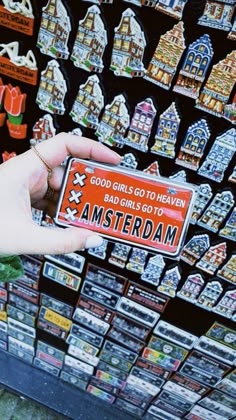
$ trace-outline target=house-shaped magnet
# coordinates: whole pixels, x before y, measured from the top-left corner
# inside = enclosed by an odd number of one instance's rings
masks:
[[[125,98],[123,95],[118,95],[113,99],[112,103],[105,106],[105,109],[100,122],[95,133],[100,141],[110,146],[114,146],[123,147],[125,134],[130,122],[130,120]]]
[[[98,118],[104,105],[104,99],[100,85],[98,77],[95,75],[89,77],[85,83],[79,86],[79,89],[71,110],[70,115],[75,122],[81,125],[92,129],[96,129],[99,123]]]
[[[210,204],[205,210],[203,214],[197,222],[197,224],[205,228],[214,232],[217,232],[219,228],[222,224],[226,218],[232,208],[234,204],[233,194],[229,191],[224,191],[221,193],[217,193]]]
[[[159,165],[157,161],[154,161],[154,162],[150,164],[147,168],[142,171],[145,173],[146,173],[150,174],[154,176],[160,176]]]
[[[225,264],[222,268],[217,271],[217,276],[231,283],[236,285],[236,254],[233,254],[230,258]]]
[[[212,309],[215,305],[223,291],[222,284],[218,281],[213,281],[206,283],[206,284],[204,288],[201,292],[195,304],[207,310],[211,311]]]
[[[196,107],[212,114],[219,117],[223,116],[225,105],[228,103],[229,97],[235,84],[236,74],[236,50],[228,54],[224,59],[213,66],[210,74],[207,80],[205,85],[201,91],[199,97],[196,102]]]
[[[141,276],[141,280],[154,285],[156,286],[159,284],[159,280],[165,266],[165,262],[162,256],[158,254],[156,256],[150,257],[144,270]]]
[[[169,175],[169,179],[175,180],[180,182],[184,182],[184,184],[187,180],[187,176],[185,171],[183,170],[181,171],[179,171],[170,176]]]
[[[157,289],[160,292],[166,295],[171,297],[175,297],[177,288],[181,278],[181,275],[178,266],[176,266],[166,271],[164,276],[161,281]]]
[[[188,47],[182,67],[179,73],[178,78],[176,84],[173,88],[173,91],[177,92],[184,95],[195,99],[198,98],[200,89],[203,82],[205,78],[207,70],[211,61],[214,52],[212,46],[210,38],[208,34],[205,34],[191,44]]]
[[[236,289],[234,290],[226,291],[226,292],[223,296],[219,301],[215,307],[214,306],[213,312],[221,315],[227,318],[231,318],[236,310]]]
[[[133,271],[139,274],[141,274],[144,272],[144,268],[146,261],[147,255],[148,257],[148,252],[145,250],[139,248],[133,247],[131,251],[131,254],[128,263],[126,264],[126,268],[131,271]]]
[[[209,274],[213,275],[224,261],[226,257],[226,243],[224,242],[210,247],[198,262],[195,267],[197,267]]]
[[[228,180],[233,183],[236,183],[236,165],[233,170],[233,171],[229,177],[229,179]]]
[[[220,183],[223,179],[225,170],[227,169],[230,162],[236,150],[236,129],[232,128],[222,134],[217,136],[209,152],[201,166],[199,170],[198,169],[198,174],[213,180]]]
[[[59,63],[55,60],[49,61],[45,70],[41,72],[41,77],[37,94],[36,101],[40,109],[55,114],[63,115],[65,111],[64,100],[67,89],[66,83],[63,75],[60,69]]]
[[[232,27],[227,37],[228,39],[232,40],[236,40],[236,18],[235,16],[233,22]]]
[[[121,161],[119,165],[123,167],[134,169],[136,169],[138,165],[137,159],[133,153],[125,153],[127,154],[123,155]]]
[[[113,248],[111,252],[111,255],[108,260],[109,262],[110,263],[121,268],[124,268],[128,258],[129,253],[131,249],[131,247],[127,245],[118,243],[114,243]]]
[[[125,139],[125,144],[129,146],[144,152],[148,151],[148,142],[151,132],[153,124],[156,114],[156,109],[151,98],[147,98],[141,102],[136,105],[135,110],[131,122],[127,135]]]
[[[197,260],[199,260],[209,247],[210,245],[209,236],[206,234],[202,234],[200,235],[194,235],[186,244],[183,248],[180,255],[181,260],[182,260],[191,265],[194,265]]]
[[[235,2],[231,2],[227,0],[227,2],[216,0],[217,1],[207,0],[205,6],[202,16],[198,20],[198,24],[201,25],[217,29],[226,31],[230,31],[232,27],[231,22],[234,11],[235,5],[234,7]]]
[[[186,134],[182,145],[181,146],[180,151],[175,161],[179,165],[186,167],[192,170],[197,171],[199,164],[204,152],[205,147],[210,136],[210,131],[206,119],[201,119],[193,124],[189,127]]]
[[[42,8],[42,14],[40,26],[38,34],[37,45],[41,52],[54,58],[68,59],[69,55],[68,44],[68,39],[70,34],[71,28],[70,18],[69,17],[66,9],[61,0],[49,0],[46,6]]]
[[[185,281],[182,287],[177,293],[178,297],[191,302],[191,303],[195,303],[204,285],[204,280],[201,274],[196,273],[194,274],[190,274]]]
[[[236,208],[235,206],[229,217],[224,227],[220,230],[219,235],[220,236],[229,239],[233,241],[236,241]],[[235,268],[236,270],[236,267]]]
[[[101,10],[96,6],[89,7],[85,16],[82,20],[79,21],[76,37],[70,58],[73,62],[75,66],[80,68],[89,72],[94,72],[101,73],[104,67],[103,60],[103,55],[108,41],[107,38],[107,33],[103,21],[101,17]]]
[[[118,26],[114,29],[115,33],[114,37],[110,68],[116,76],[123,76],[131,78],[136,77],[143,77],[145,70],[143,63],[143,57],[146,44],[144,33],[139,24],[135,18],[135,14],[132,9],[128,8],[122,14],[121,20]]]
[[[151,149],[151,152],[166,157],[174,159],[175,155],[175,146],[177,139],[178,132],[180,123],[180,117],[176,108],[175,102],[172,102],[170,106],[160,115],[156,132],[155,137],[155,142]]]
[[[188,0],[158,0],[156,4],[155,9],[176,19],[181,20],[184,8]]]
[[[203,184],[199,185],[195,200],[193,209],[190,221],[191,224],[196,224],[197,221],[202,214],[213,195],[211,187],[209,184]]]
[[[224,110],[223,118],[224,118],[229,121],[233,124],[236,124],[236,92],[233,98],[232,103],[229,103],[225,105]]]
[[[176,71],[178,64],[183,53],[185,49],[184,29],[183,22],[179,22],[178,24],[161,36],[153,56],[149,64],[145,75],[144,76],[145,79],[167,90],[170,89],[172,81]]]
[[[108,241],[104,239],[103,240],[102,244],[98,247],[93,248],[89,248],[87,252],[88,252],[88,254],[100,259],[104,260],[106,258],[106,254],[108,243]]]
[[[0,25],[21,33],[32,36],[33,34],[34,18],[32,5],[30,0],[18,0],[20,1],[2,0],[3,5],[0,5]]]
[[[54,136],[55,136],[56,132],[54,125],[52,116],[49,114],[45,114],[43,117],[39,118],[39,119],[34,125],[32,129],[33,138],[30,140],[30,144],[37,144]]]

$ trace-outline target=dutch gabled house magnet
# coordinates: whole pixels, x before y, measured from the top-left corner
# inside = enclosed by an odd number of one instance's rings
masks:
[[[172,102],[170,106],[160,115],[156,132],[155,137],[155,142],[151,149],[151,152],[166,157],[174,159],[175,155],[175,146],[177,139],[178,132],[180,123],[180,117],[176,108],[175,102]]]
[[[202,16],[198,19],[198,24],[201,25],[221,30],[228,31],[232,28],[231,20],[234,12],[234,7],[235,1],[226,0],[227,2],[216,0],[214,1],[210,0],[206,0],[205,7]]]
[[[151,132],[153,124],[156,114],[156,109],[151,98],[147,98],[141,102],[136,105],[135,110],[131,122],[127,135],[125,139],[125,144],[129,146],[144,152],[148,151],[148,142]]]
[[[104,260],[106,258],[106,254],[108,243],[108,241],[104,239],[103,240],[102,244],[98,247],[93,248],[89,248],[87,252],[88,252],[88,254],[100,259]]]
[[[63,115],[65,111],[64,100],[65,95],[67,91],[67,87],[64,78],[63,74],[61,73],[59,64],[56,60],[52,60],[47,63],[46,69],[41,73],[41,77],[37,94],[36,101],[40,109],[55,114]]]
[[[105,106],[105,109],[98,126],[95,134],[96,134],[100,142],[113,146],[123,147],[125,134],[130,122],[128,111],[126,105],[126,101],[124,95],[118,95],[113,99],[112,103]]]
[[[187,180],[187,176],[185,171],[184,170],[180,170],[182,171],[179,171],[170,176],[169,175],[169,179],[175,180],[181,182],[186,182]]]
[[[236,310],[236,289],[234,290],[226,291],[226,292],[213,309],[213,312],[221,315],[227,318],[231,318]]]
[[[201,274],[196,273],[194,274],[190,274],[185,281],[182,287],[177,293],[178,297],[191,302],[191,303],[195,303],[204,285],[204,280]]]
[[[210,36],[207,34],[205,34],[191,44],[189,46],[186,53],[183,64],[178,76],[177,81],[174,87],[173,86],[173,91],[177,92],[184,95],[195,99],[198,98],[200,89],[203,82],[205,78],[207,70],[209,66],[214,52],[211,43]]]
[[[220,268],[217,272],[217,276],[231,283],[236,285],[236,254],[233,254],[228,261],[224,264],[222,268]]]
[[[196,224],[197,221],[202,214],[206,207],[213,194],[212,191],[211,186],[208,184],[200,184],[198,188],[198,189],[191,217],[190,222],[192,224]]]
[[[216,304],[223,291],[222,284],[218,281],[213,281],[206,283],[206,284],[204,288],[201,292],[195,304],[198,306],[202,307],[207,310],[211,311]]]
[[[173,298],[175,297],[177,288],[181,278],[181,275],[178,266],[176,266],[166,271],[157,289],[160,292],[164,294]]]
[[[184,8],[188,0],[160,0],[156,2],[156,4],[155,9],[176,19],[181,20]]]
[[[156,256],[150,257],[144,270],[141,276],[141,280],[147,282],[156,286],[159,284],[159,280],[165,266],[165,262],[162,256],[158,254]]]
[[[192,170],[197,171],[199,164],[204,152],[205,147],[210,136],[210,131],[206,119],[201,119],[189,127],[186,134],[182,145],[181,146],[180,151],[175,161],[179,165],[186,167]]]
[[[52,116],[49,114],[45,114],[43,117],[39,118],[39,119],[34,125],[32,129],[33,138],[30,140],[30,144],[36,145],[43,141],[48,139],[54,137],[56,133],[56,129],[55,129]]]
[[[210,247],[198,262],[197,261],[196,267],[197,267],[209,274],[213,275],[226,258],[226,243],[224,242]]]
[[[231,103],[226,104],[224,108],[224,112],[223,117],[224,118],[229,121],[233,124],[236,124],[236,93],[235,93]]]
[[[64,6],[62,0],[49,0],[46,6],[42,8],[42,14],[38,37],[36,46],[40,49],[41,53],[45,54],[54,58],[58,58],[66,60],[69,56],[68,43],[69,34],[70,36],[71,26],[70,19]]]
[[[145,70],[143,63],[143,57],[146,44],[144,33],[139,24],[135,18],[135,14],[132,9],[128,8],[122,14],[121,20],[118,26],[114,29],[115,33],[114,37],[110,68],[116,76],[123,76],[131,78],[136,77],[143,77]]]
[[[33,35],[34,20],[33,9],[30,0],[22,0],[16,1],[6,0],[2,0],[3,5],[0,5],[0,25],[29,36]]]
[[[224,59],[213,66],[210,74],[207,80],[205,85],[201,91],[199,97],[196,102],[196,107],[206,112],[208,112],[216,116],[221,117],[224,112],[224,108],[228,101],[233,88],[235,84],[236,74],[236,50],[228,54]]]
[[[150,174],[154,176],[160,176],[159,165],[157,161],[155,161],[151,163],[147,168],[142,171],[145,173],[146,173]]]
[[[229,239],[233,241],[236,241],[236,207],[234,207],[234,208],[226,222],[225,226],[220,230],[219,235],[220,236]],[[236,270],[236,267],[235,268]]]
[[[235,16],[233,22],[232,27],[227,37],[228,39],[232,40],[236,40],[236,18]]]
[[[124,244],[118,243],[114,243],[110,258],[108,260],[110,263],[121,268],[125,268],[125,265],[128,258],[129,253],[131,249],[131,246]]]
[[[180,258],[187,263],[191,265],[194,265],[196,261],[200,259],[207,249],[208,249],[210,245],[209,236],[206,234],[203,234],[199,235],[194,235],[186,244],[183,248],[180,255]]]
[[[71,110],[69,114],[75,122],[81,125],[92,129],[96,129],[99,123],[98,119],[102,109],[104,105],[104,99],[100,85],[98,77],[95,75],[91,75],[84,84],[80,85],[76,98],[74,102]]]
[[[232,128],[222,134],[217,136],[209,152],[201,166],[198,171],[198,174],[213,180],[220,183],[223,179],[225,170],[227,169],[230,162],[236,150],[236,129]]]
[[[134,154],[132,153],[126,153],[126,154],[122,156],[122,159],[119,165],[127,168],[136,169],[138,165],[138,163]]]
[[[149,81],[160,86],[166,90],[170,89],[172,81],[176,71],[178,64],[183,53],[185,49],[184,29],[183,22],[179,22],[178,24],[161,36],[153,56],[149,64],[144,78]]]
[[[145,250],[139,248],[133,247],[132,246],[131,254],[128,263],[126,264],[126,268],[131,271],[133,271],[139,274],[141,274],[144,272],[144,268],[146,261],[147,255],[148,257],[148,252]]]
[[[73,62],[75,66],[80,68],[89,72],[94,72],[101,73],[104,67],[103,60],[103,55],[108,41],[107,38],[107,32],[104,25],[103,21],[101,17],[101,13],[100,9],[96,6],[89,7],[85,16],[82,20],[79,21],[77,32],[75,40],[70,58]]]
[[[197,224],[211,231],[217,232],[220,227],[226,218],[228,214],[232,208],[234,204],[234,200],[231,191],[224,191],[221,193],[217,193],[198,221],[197,220]]]

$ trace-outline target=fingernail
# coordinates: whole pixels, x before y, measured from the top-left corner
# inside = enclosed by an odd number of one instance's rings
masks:
[[[91,248],[95,248],[101,246],[103,242],[103,238],[100,236],[96,235],[92,235],[92,236],[87,237],[85,244],[85,247],[86,249]]]

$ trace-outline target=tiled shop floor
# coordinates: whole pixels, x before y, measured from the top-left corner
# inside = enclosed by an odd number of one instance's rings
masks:
[[[69,420],[69,418],[61,415],[43,406],[38,404],[33,401],[20,396],[13,393],[5,389],[0,386],[0,420]]]

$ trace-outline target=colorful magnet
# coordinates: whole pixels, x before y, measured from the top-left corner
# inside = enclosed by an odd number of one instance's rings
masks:
[[[185,281],[182,287],[177,293],[178,297],[191,302],[191,303],[195,303],[204,285],[204,280],[201,274],[195,273],[197,274],[190,274]]]
[[[202,84],[205,78],[207,70],[213,56],[213,50],[210,38],[208,34],[205,34],[191,44],[188,47],[182,67],[179,73],[178,78],[176,84],[172,90],[184,95],[195,99],[198,98],[199,92]]]
[[[108,260],[110,263],[121,268],[125,268],[125,265],[128,258],[129,253],[132,247],[124,244],[116,243],[114,243],[113,250],[112,250],[110,258]]]
[[[180,122],[180,117],[176,108],[175,102],[172,102],[170,106],[160,115],[156,132],[155,137],[155,142],[151,149],[151,152],[166,157],[174,159],[175,155],[175,145],[177,138]]]
[[[149,174],[150,174],[154,176],[160,176],[159,165],[157,161],[156,161],[152,163],[147,167],[147,168],[142,171]]]
[[[153,104],[152,98],[147,98],[141,102],[136,105],[135,110],[131,122],[127,135],[125,139],[125,145],[127,145],[143,152],[147,152],[148,148],[148,142],[151,132],[153,124],[156,114],[156,109]]]
[[[39,119],[34,125],[32,129],[33,133],[33,137],[30,141],[30,144],[37,144],[43,141],[55,136],[56,132],[56,130],[53,123],[53,119],[51,115],[46,113],[43,117],[39,118]]]
[[[196,199],[194,203],[194,205],[190,221],[191,224],[196,224],[197,221],[202,214],[208,203],[212,197],[213,193],[212,192],[211,186],[208,184],[200,184],[197,192]]]
[[[3,162],[5,162],[10,159],[16,156],[16,152],[13,151],[9,153],[8,151],[4,151],[2,154],[2,158]]]
[[[12,0],[2,0],[3,5],[0,5],[0,25],[6,27],[15,31],[20,32],[26,35],[33,35],[34,18],[32,6],[30,0],[10,1]]]
[[[197,171],[199,164],[204,152],[204,150],[210,136],[210,131],[206,119],[201,119],[189,127],[186,134],[182,145],[181,146],[180,151],[175,161],[179,165],[186,167],[192,170]]]
[[[213,312],[221,315],[227,318],[231,318],[236,310],[236,288],[235,290],[231,290],[226,292],[214,308],[213,307]]]
[[[77,127],[77,128],[72,129],[69,133],[77,136],[82,136],[83,134],[80,128]]]
[[[8,118],[7,123],[9,134],[12,138],[19,139],[25,139],[27,134],[27,124],[22,124],[23,116],[25,110],[27,94],[22,94],[20,89],[18,86],[14,87],[10,84],[8,84],[5,90],[4,107],[7,113]]]
[[[4,85],[4,84],[1,77],[0,78],[0,126],[1,128],[4,124],[5,123],[6,113],[1,111],[4,111],[4,101],[6,85]]]
[[[236,183],[236,166],[235,166],[232,173],[229,177],[228,180],[233,183]]]
[[[179,171],[168,177],[170,178],[168,179],[172,179],[176,181],[183,182],[183,183],[187,182],[187,176],[185,171],[184,170],[180,170],[182,171]]]
[[[104,51],[108,41],[107,38],[107,33],[105,29],[104,24],[101,17],[101,10],[96,6],[89,7],[85,16],[82,20],[79,21],[76,37],[70,58],[73,62],[75,66],[80,68],[89,72],[93,72],[102,73],[104,66],[103,61],[103,57]]]
[[[156,4],[155,9],[176,19],[181,20],[184,8],[188,0],[160,0],[156,2]]]
[[[14,41],[7,44],[0,43],[0,73],[7,76],[18,80],[22,82],[27,83],[34,86],[37,84],[37,80],[38,70],[36,60],[33,52],[30,49],[25,56],[19,56],[19,41]]]
[[[215,305],[223,291],[222,284],[218,281],[207,282],[204,288],[200,294],[195,304],[198,306],[202,307],[207,310],[212,310],[212,309]]]
[[[197,224],[205,228],[214,232],[217,232],[219,228],[222,224],[230,211],[234,204],[234,200],[231,191],[224,191],[221,193],[217,193],[210,204],[205,210],[203,214],[197,222]]]
[[[153,56],[149,64],[145,75],[144,76],[145,79],[167,90],[170,89],[172,81],[176,71],[178,64],[183,53],[185,49],[184,28],[183,22],[179,22],[178,24],[161,36]]]
[[[68,40],[71,29],[70,19],[64,6],[62,0],[49,0],[46,6],[42,8],[42,14],[40,26],[38,34],[37,44],[35,45],[40,49],[41,53],[45,54],[54,58],[68,59],[69,55],[68,45]]]
[[[130,153],[126,153],[128,154],[123,155],[122,159],[119,165],[127,168],[136,169],[138,165],[138,163],[134,154]]]
[[[236,256],[234,253],[221,269],[217,271],[217,276],[233,284],[236,284]]]
[[[127,109],[125,97],[122,95],[118,95],[113,99],[112,103],[105,106],[105,110],[103,114],[100,122],[95,133],[100,141],[111,146],[123,147],[124,143],[124,138],[125,134],[130,122],[129,114]]]
[[[180,256],[181,259],[187,263],[191,265],[194,265],[196,261],[200,259],[205,252],[209,247],[210,245],[209,237],[206,233],[201,235],[194,235],[187,243],[182,250]]]
[[[98,247],[88,249],[88,254],[100,259],[103,259],[103,261],[106,257],[106,252],[108,244],[108,241],[104,239],[103,240],[102,245],[101,245]]]
[[[124,76],[129,78],[138,77],[144,77],[145,69],[143,63],[143,57],[146,44],[144,33],[135,18],[135,14],[132,9],[128,8],[122,13],[122,17],[120,23],[114,30],[115,34],[114,37],[110,68],[116,76]]]
[[[224,237],[233,241],[236,241],[236,208],[235,206],[229,217],[224,227],[220,230],[219,235],[220,236]]]
[[[152,284],[156,286],[159,284],[159,280],[165,266],[165,262],[162,256],[158,254],[156,256],[150,257],[144,270],[141,276],[141,280]]]
[[[176,266],[166,271],[164,276],[161,281],[159,286],[158,286],[157,290],[162,293],[173,298],[175,297],[177,288],[181,278],[181,275],[178,266]]]
[[[209,248],[202,257],[197,263],[196,266],[205,272],[212,275],[216,272],[220,265],[222,264],[226,257],[226,243],[224,242],[225,243],[220,243]]]
[[[215,0],[217,1],[207,0],[205,4],[204,10],[202,16],[198,20],[198,24],[201,25],[217,29],[226,31],[230,31],[232,27],[231,21],[234,11],[234,4],[229,4],[229,0],[226,5],[224,1]]]
[[[47,63],[46,69],[41,73],[41,79],[39,84],[39,88],[37,93],[36,102],[41,110],[49,112],[53,114],[63,115],[65,113],[64,98],[67,91],[67,87],[64,78],[63,74],[61,73],[59,64],[56,60],[52,60]]]
[[[229,99],[230,95],[235,83],[236,73],[236,51],[232,51],[231,53],[226,56],[226,58],[214,65],[204,87],[201,92],[196,102],[196,107],[219,117],[223,115],[225,106]]]
[[[35,208],[33,206],[31,209],[32,216],[32,220],[39,225],[43,224],[42,223],[43,215],[43,211]]]
[[[221,135],[217,136],[209,152],[201,166],[199,170],[198,169],[198,174],[213,180],[220,183],[223,179],[225,170],[227,169],[230,162],[236,150],[236,129],[232,128],[225,132]]]
[[[232,40],[236,40],[236,17],[234,17],[234,21],[233,22],[232,27],[227,37],[228,39]]]
[[[131,271],[133,271],[139,274],[141,274],[144,272],[144,268],[146,261],[147,255],[148,257],[148,252],[144,250],[138,248],[132,247],[132,249],[130,257],[128,263],[126,264],[126,268]]]
[[[236,124],[236,93],[233,98],[232,103],[228,104],[225,105],[224,110],[223,118],[224,118],[229,121],[233,124]]]
[[[71,110],[69,114],[75,122],[81,125],[92,129],[96,129],[99,123],[98,118],[102,109],[104,105],[104,99],[100,85],[98,77],[95,75],[89,77],[85,83],[79,86],[79,89]]]

